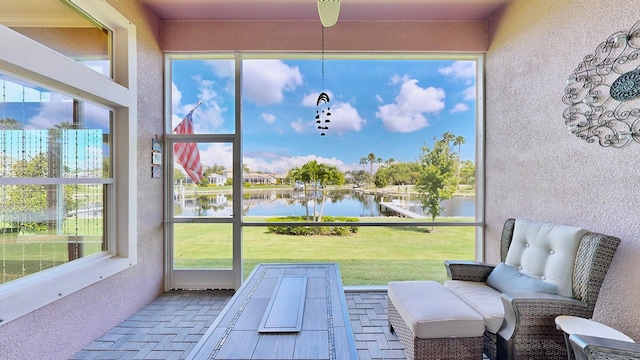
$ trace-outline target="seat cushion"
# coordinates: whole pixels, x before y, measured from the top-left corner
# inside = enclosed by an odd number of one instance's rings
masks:
[[[482,317],[439,283],[434,281],[401,281],[388,283],[388,297],[406,324],[412,331],[416,337],[424,339],[431,338],[462,337],[479,337],[483,335],[485,326]]]
[[[494,289],[482,282],[476,282],[455,280],[445,281],[444,286],[468,305],[483,318],[486,330],[495,334],[500,328],[504,319],[504,307],[501,298],[501,292]]]
[[[572,297],[572,282],[574,265],[577,252],[582,236],[589,231],[576,227],[550,223],[539,222],[518,218],[515,222],[512,240],[505,261],[507,265],[517,268],[521,272],[525,274],[557,286],[559,295]]]

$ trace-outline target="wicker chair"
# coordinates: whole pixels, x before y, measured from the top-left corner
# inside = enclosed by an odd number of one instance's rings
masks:
[[[566,346],[562,332],[556,329],[554,320],[557,315],[570,315],[588,318],[592,316],[601,286],[620,239],[597,233],[587,232],[580,237],[571,280],[572,297],[543,293],[502,293],[501,298],[504,308],[504,318],[498,332],[484,331],[484,352],[491,360],[514,359],[530,359],[563,360],[567,358]],[[445,261],[449,280],[485,282],[495,267],[489,264],[469,261]],[[500,254],[504,263],[512,242],[516,220],[508,219],[503,226]]]
[[[573,334],[568,338],[575,355],[576,360],[640,360],[640,344],[623,341],[576,334]]]

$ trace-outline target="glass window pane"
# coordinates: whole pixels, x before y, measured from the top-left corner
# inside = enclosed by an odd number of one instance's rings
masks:
[[[106,76],[111,77],[111,65],[112,61],[111,46],[111,31],[93,20],[85,14],[69,6],[64,1],[38,1],[37,5],[29,1],[4,1],[0,6],[0,11],[3,15],[0,23],[23,35],[32,39]]]
[[[243,260],[244,278],[258,263],[273,262],[335,262],[339,264],[344,286],[367,285],[386,285],[389,281],[408,280],[434,280],[442,282],[447,276],[444,261],[450,259],[474,260],[475,238],[475,227],[471,226],[428,227],[400,226],[359,226],[356,233],[346,236],[302,235],[279,234],[270,227],[243,227]]]
[[[106,237],[104,227],[107,188],[111,182],[111,111],[83,101],[0,74],[0,198],[3,204],[0,208],[0,259],[3,265],[2,273],[3,283],[70,261],[107,250]]]
[[[231,143],[197,143],[175,142],[174,147],[173,194],[173,213],[175,217],[231,217],[233,213],[232,185],[233,177],[231,172],[233,149]],[[181,157],[180,154],[189,154]]]
[[[368,59],[360,57],[327,59],[324,64],[318,59],[243,59],[243,92],[242,96],[244,197],[246,221],[256,221],[251,216],[303,216],[312,221],[340,216],[356,217],[363,221],[379,221],[380,217],[407,217],[430,223],[435,212],[435,221],[476,221],[475,181],[476,141],[476,62],[472,60],[394,59],[373,57]],[[441,189],[431,188],[433,184],[442,184]],[[430,194],[440,194],[436,199],[431,199]],[[443,152],[445,161],[436,155]]]
[[[112,111],[39,87],[0,74],[0,169],[14,177],[85,178],[109,178],[111,174],[111,125]],[[32,168],[39,163],[40,168]]]
[[[232,250],[233,246],[232,239],[232,224],[196,224],[174,223],[174,269],[232,269]]]
[[[42,185],[0,186],[0,196],[3,200],[3,205],[0,209],[0,261],[2,265],[0,283],[20,278],[70,261],[106,250],[103,213],[104,191],[102,185],[85,184],[81,185]]]
[[[191,133],[200,134],[229,134],[235,132],[235,67],[233,59],[172,58],[171,63],[171,101],[172,111],[171,132],[180,134],[176,126],[187,116],[191,115],[193,125]]]

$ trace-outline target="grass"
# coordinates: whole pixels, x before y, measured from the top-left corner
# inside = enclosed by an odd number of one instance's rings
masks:
[[[344,285],[382,285],[395,280],[411,280],[426,279],[444,281],[446,277],[444,259],[473,259],[475,246],[475,228],[455,226],[445,227],[436,227],[434,232],[430,232],[431,226],[422,227],[404,226],[395,227],[379,226],[367,227],[361,226],[357,234],[345,237],[329,236],[293,236],[268,233],[266,227],[244,227],[243,238],[243,269],[245,278],[258,263],[291,262],[335,262],[339,264]],[[175,268],[231,268],[232,249],[231,226],[227,224],[175,224]]]
[[[243,269],[245,278],[257,264],[281,262],[335,262],[339,264],[344,285],[384,285],[390,281],[427,279],[445,281],[446,271],[443,264],[445,259],[473,259],[475,246],[475,228],[471,226],[436,226],[433,232],[430,224],[421,227],[409,226],[361,226],[356,234],[349,236],[294,236],[269,233],[266,226],[245,226],[243,232]],[[176,223],[174,227],[174,253],[175,267],[179,269],[232,269],[232,224],[191,223]],[[53,237],[19,236],[15,233],[0,234],[0,283],[22,277],[68,261],[68,241]],[[85,244],[84,256],[100,251],[100,242],[90,241]],[[439,221],[470,221],[465,218],[444,218]],[[404,219],[376,218],[376,221],[387,221],[400,222]],[[251,218],[252,222],[259,222],[265,219]]]

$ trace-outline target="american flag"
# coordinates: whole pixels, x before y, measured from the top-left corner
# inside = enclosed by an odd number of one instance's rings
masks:
[[[184,169],[191,178],[194,183],[199,183],[203,178],[202,171],[203,173],[198,147],[196,143],[189,143],[182,142],[174,144],[174,155],[178,163],[183,166]],[[193,134],[192,113],[197,107],[191,110],[173,130],[177,134]]]

